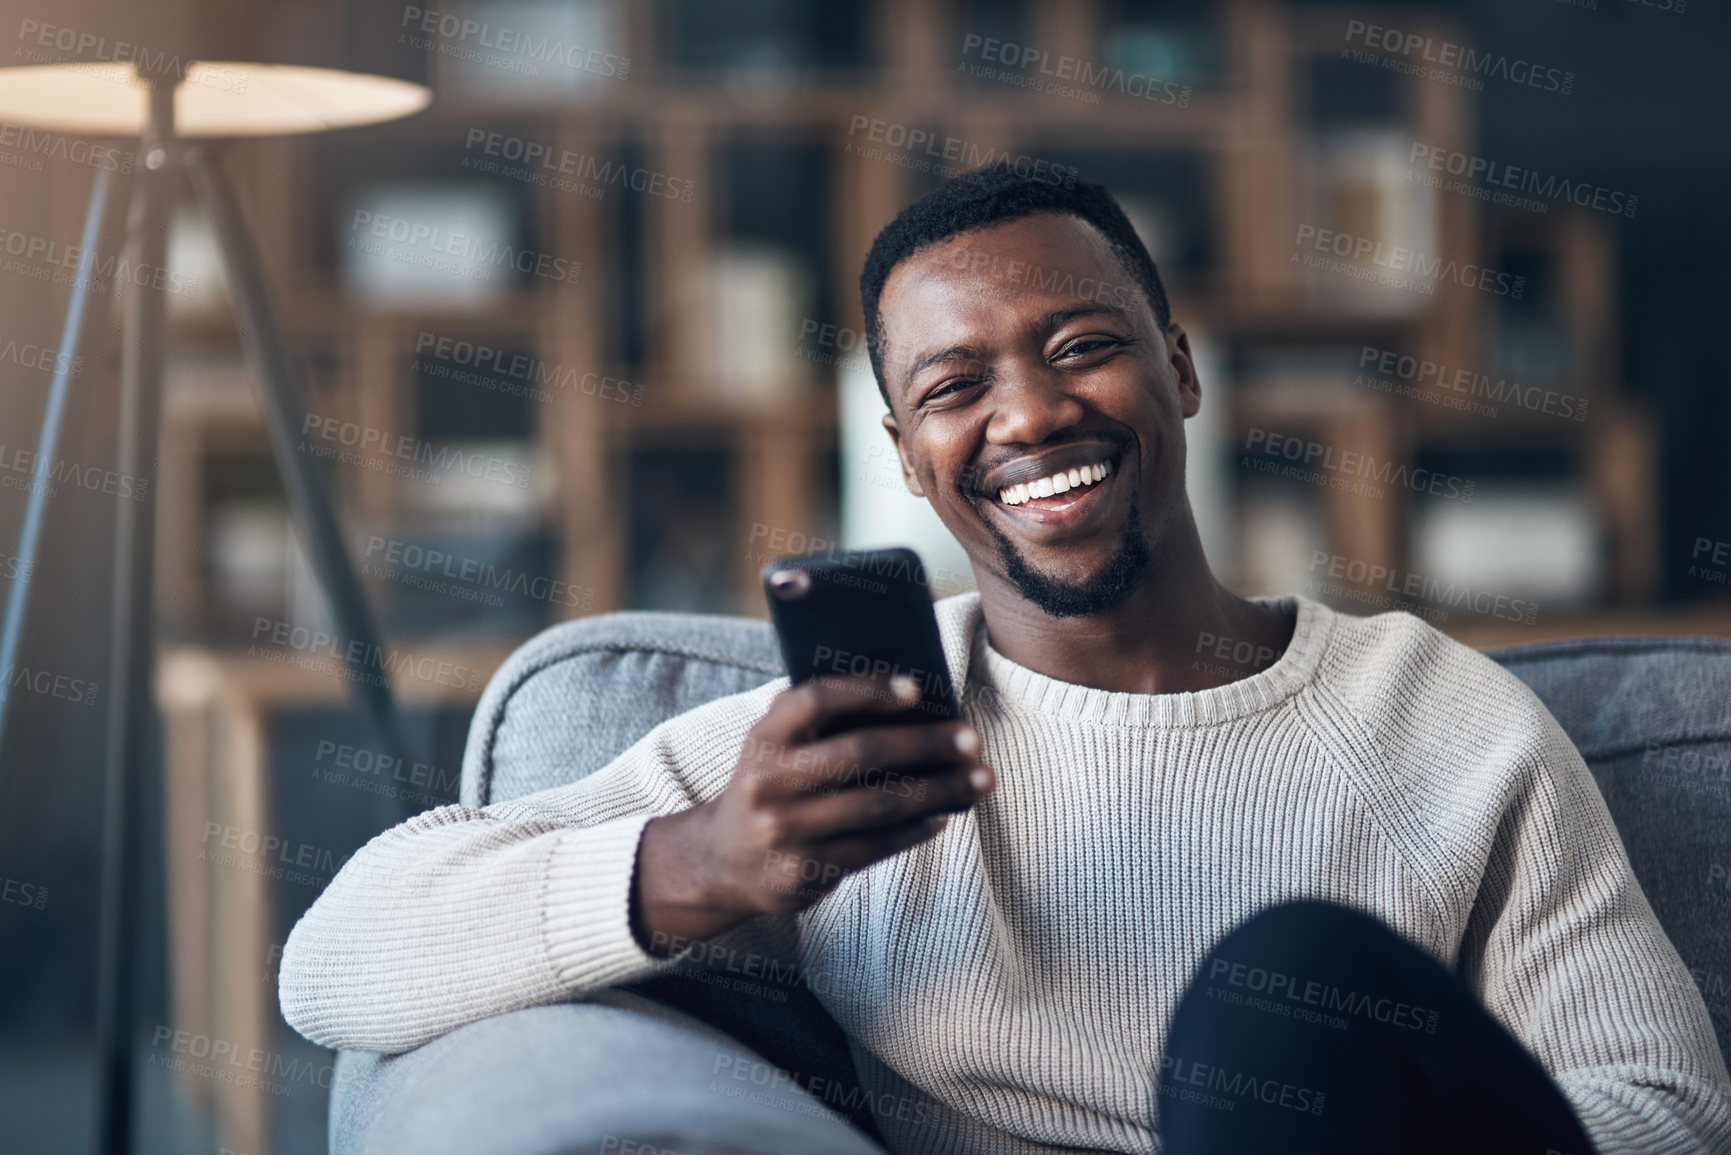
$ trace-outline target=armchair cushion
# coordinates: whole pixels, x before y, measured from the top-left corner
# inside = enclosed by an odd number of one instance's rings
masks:
[[[1488,655],[1525,681],[1541,699],[1583,755],[1600,788],[1642,887],[1660,922],[1703,992],[1722,1052],[1731,1057],[1731,642],[1702,638],[1606,638],[1545,643],[1493,651]]]
[[[621,989],[584,1001],[522,1010],[470,1023],[413,1051],[389,1058],[350,1051],[339,1055],[331,1105],[331,1149],[339,1155],[537,1155],[657,1155],[668,1150],[683,1155],[883,1155],[881,1149],[734,1039],[696,1019]]]
[[[578,780],[603,767],[661,721],[719,697],[749,690],[785,673],[769,623],[736,617],[662,612],[622,612],[596,616],[552,627],[524,644],[498,670],[483,693],[472,722],[462,768],[460,798],[465,805],[484,806]]]

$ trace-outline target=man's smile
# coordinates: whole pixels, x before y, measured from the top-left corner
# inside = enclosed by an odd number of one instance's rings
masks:
[[[1046,540],[1091,531],[1106,525],[1120,503],[1112,500],[1123,487],[1118,482],[1125,454],[1114,442],[1093,439],[1086,442],[1066,444],[1049,452],[1018,457],[987,472],[977,490],[983,504],[994,505],[1021,535]]]
[[[1059,498],[1067,492],[1074,491],[1071,500],[1079,496],[1081,490],[1099,483],[1111,472],[1112,464],[1107,460],[1070,468],[1066,471],[1062,469],[1031,482],[1017,484],[1000,490],[998,499],[1007,505],[1020,505],[1033,501],[1039,502]],[[1064,504],[1060,503],[1036,508],[1062,508]]]

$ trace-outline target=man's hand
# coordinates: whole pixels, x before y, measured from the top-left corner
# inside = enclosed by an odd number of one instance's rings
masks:
[[[672,939],[707,939],[760,914],[792,914],[817,902],[847,875],[930,838],[943,829],[949,813],[965,809],[994,789],[995,775],[978,761],[980,734],[964,721],[882,723],[831,733],[836,728],[907,709],[920,699],[911,678],[824,676],[779,694],[748,736],[727,788],[710,802],[649,822],[640,843],[631,914],[633,934],[651,952]]]

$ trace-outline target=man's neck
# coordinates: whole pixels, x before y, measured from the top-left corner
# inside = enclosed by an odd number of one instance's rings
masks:
[[[1222,587],[1213,575],[1193,532],[1157,551],[1141,585],[1115,608],[1099,615],[1055,618],[1021,595],[1014,585],[994,574],[981,575],[981,608],[992,647],[1011,661],[1054,679],[1102,690],[1147,694],[1190,692],[1218,687],[1253,675],[1278,660],[1292,638],[1295,619],[1281,610],[1241,598]]]

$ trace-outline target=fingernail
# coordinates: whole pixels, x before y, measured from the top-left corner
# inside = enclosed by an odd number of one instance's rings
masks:
[[[948,825],[950,818],[948,814],[942,815],[935,815],[928,817],[927,822],[928,827],[935,832],[943,830]]]
[[[920,695],[920,688],[918,682],[910,676],[903,674],[896,674],[891,679],[891,688],[893,696],[899,701],[910,702],[917,701]]]
[[[980,743],[978,733],[971,729],[965,729],[955,733],[954,741],[956,750],[961,754],[970,756],[978,752]]]
[[[977,767],[969,774],[969,782],[975,791],[984,791],[990,784],[992,779],[989,771],[982,767]]]

